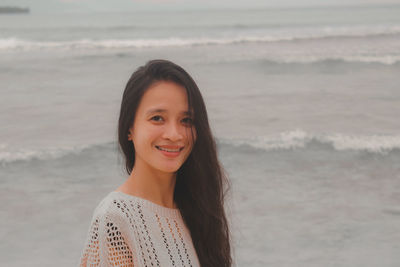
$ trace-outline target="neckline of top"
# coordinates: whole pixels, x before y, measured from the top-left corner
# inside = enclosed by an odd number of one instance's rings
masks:
[[[179,218],[181,214],[180,215],[180,210],[177,208],[169,208],[155,203],[149,200],[136,196],[132,195],[119,191],[112,191],[111,194],[115,194],[125,198],[126,199],[133,200],[141,204],[141,205],[150,209],[156,213],[161,215],[165,217],[168,217]]]

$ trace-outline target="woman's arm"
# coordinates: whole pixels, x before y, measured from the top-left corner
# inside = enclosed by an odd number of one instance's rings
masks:
[[[133,267],[133,255],[127,244],[123,235],[120,231],[120,229],[113,220],[106,216],[102,216],[93,220],[92,221],[85,246],[84,248],[80,262],[80,267],[93,266],[110,266],[129,267]]]

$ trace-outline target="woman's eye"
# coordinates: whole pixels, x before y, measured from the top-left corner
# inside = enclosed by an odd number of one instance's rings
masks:
[[[183,119],[186,124],[191,124],[189,125],[193,124],[193,120],[190,118],[187,118]]]
[[[160,116],[153,116],[151,119],[152,120],[159,121],[161,120],[158,120],[163,118]]]
[[[163,121],[163,118],[162,117],[157,115],[158,116],[154,116],[150,119],[154,121],[159,122]],[[182,121],[186,124],[191,125],[193,124],[193,120],[190,118],[184,118]]]

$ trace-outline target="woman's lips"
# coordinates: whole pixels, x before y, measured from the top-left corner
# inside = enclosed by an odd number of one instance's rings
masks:
[[[176,147],[168,146],[170,147],[164,146],[156,146],[157,149],[166,156],[172,158],[177,157],[183,149],[185,147],[178,148],[180,147]],[[173,151],[175,152],[166,151],[159,148],[167,149],[171,149],[172,151],[172,149],[176,150],[179,149],[179,151]]]
[[[161,149],[160,148],[165,150],[179,150],[179,151],[183,150],[184,147],[174,146],[156,146],[157,149]],[[174,152],[176,151],[172,151]]]

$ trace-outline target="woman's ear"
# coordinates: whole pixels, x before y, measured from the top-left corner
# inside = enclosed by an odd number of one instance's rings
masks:
[[[132,141],[132,131],[133,130],[129,129],[128,138],[128,140]]]

